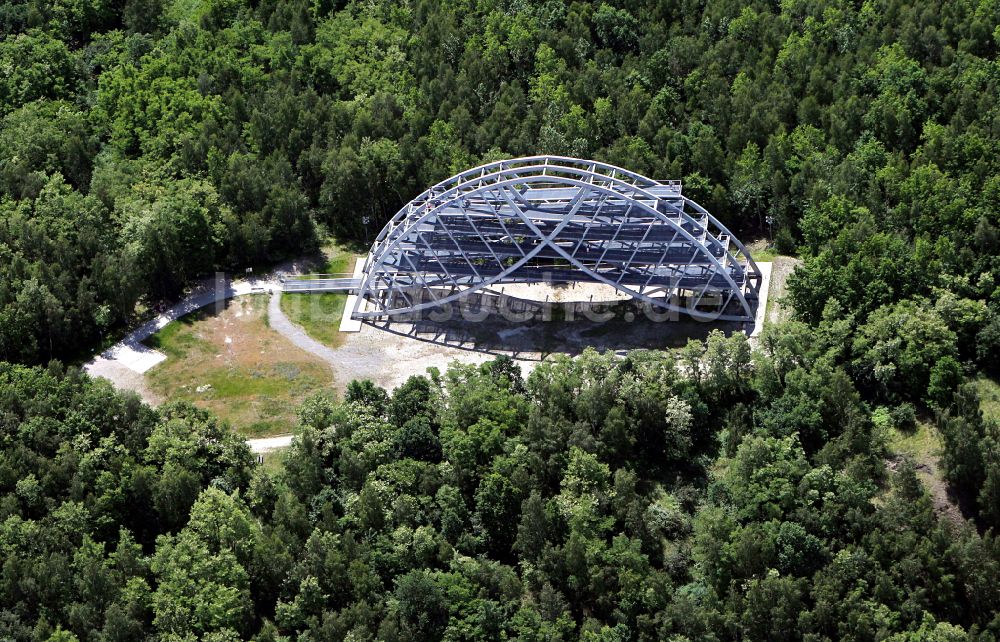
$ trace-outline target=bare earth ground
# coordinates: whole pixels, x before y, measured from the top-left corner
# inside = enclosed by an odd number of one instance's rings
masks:
[[[766,314],[766,320],[771,323],[777,323],[788,319],[791,313],[789,306],[784,304],[784,299],[787,293],[787,278],[802,261],[797,258],[785,256],[777,256],[772,261],[770,291],[768,298]]]
[[[320,358],[296,347],[268,325],[268,295],[252,295],[231,299],[220,313],[208,308],[173,323],[146,341],[169,357],[145,374],[145,387],[159,400],[183,399],[214,412],[245,434],[260,435],[289,432],[295,424],[297,408],[306,397],[332,384],[329,368]]]
[[[288,306],[280,304],[277,293],[268,307],[272,326],[297,346],[326,361],[333,370],[337,388],[341,390],[353,379],[369,379],[391,390],[413,375],[424,374],[430,366],[443,370],[452,362],[480,363],[502,354],[512,357],[527,375],[539,361],[555,353],[578,354],[588,347],[619,352],[640,348],[661,349],[684,346],[691,338],[704,339],[713,328],[729,334],[745,329],[741,324],[697,321],[677,316],[656,316],[639,307],[624,301],[620,292],[601,284],[554,285],[549,284],[518,284],[504,286],[472,302],[472,309],[452,308],[450,318],[436,318],[429,312],[419,319],[400,319],[364,323],[360,332],[339,334],[336,344],[327,343],[322,335],[310,333],[287,318],[284,313]],[[518,308],[516,303],[504,308],[504,313],[481,311],[480,305],[497,306],[495,294],[536,301]],[[608,310],[588,314],[581,311],[581,303],[608,302]],[[321,310],[315,309],[304,315],[314,321],[321,318]],[[332,326],[340,321],[330,314],[324,321]],[[530,321],[518,316],[530,310]],[[781,279],[793,268],[789,263]],[[297,305],[310,305],[308,300]]]
[[[88,374],[108,379],[118,389],[135,391],[149,403],[155,405],[163,401],[149,389],[140,373],[146,372],[149,361],[156,362],[155,356],[144,365],[136,363],[135,357],[157,354],[142,342],[175,320],[212,304],[221,309],[227,298],[258,292],[271,291],[276,288],[276,282],[272,280],[272,275],[302,273],[323,264],[327,259],[322,253],[281,263],[272,274],[257,278],[251,274],[249,279],[234,281],[223,280],[221,284],[214,278],[207,278],[187,291],[187,296],[158,314],[146,309],[147,316],[142,323],[135,327],[118,343],[97,355],[83,367]],[[136,355],[135,350],[145,351],[147,355]]]
[[[936,514],[956,524],[960,524],[965,520],[958,502],[945,479],[940,463],[943,446],[940,433],[932,423],[921,422],[913,434],[906,434],[894,429],[889,441],[889,449],[892,454],[885,462],[886,466],[891,472],[895,472],[905,457],[913,462],[918,478],[927,490]]]
[[[90,376],[100,377],[109,380],[116,389],[121,390],[133,391],[149,404],[155,406],[159,405],[164,402],[163,398],[153,391],[148,384],[145,376],[114,360],[106,359],[98,359],[87,366],[87,371]]]

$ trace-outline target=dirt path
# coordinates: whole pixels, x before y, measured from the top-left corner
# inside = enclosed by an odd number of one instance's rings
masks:
[[[83,368],[89,375],[109,380],[117,389],[134,391],[145,401],[154,407],[164,400],[151,391],[144,378],[144,373],[166,359],[166,355],[141,343],[173,321],[214,303],[219,304],[229,298],[254,293],[261,293],[279,286],[276,280],[243,280],[230,283],[206,281],[181,301],[133,330],[120,341],[84,364]]]
[[[922,460],[914,462],[914,468],[917,476],[921,481],[930,496],[934,512],[939,518],[945,519],[958,526],[965,524],[965,518],[957,502],[951,495],[948,484],[944,479],[939,467],[939,461],[937,457],[927,457]],[[886,468],[894,474],[904,459],[905,455],[895,455],[885,460]]]
[[[83,368],[89,375],[106,379],[117,389],[134,391],[148,404],[154,407],[165,401],[151,389],[143,375],[147,370],[166,359],[165,355],[144,345],[144,341],[173,321],[214,303],[219,304],[229,298],[280,290],[279,276],[283,274],[294,274],[303,272],[316,262],[316,257],[303,257],[278,265],[271,273],[258,278],[231,280],[206,279],[181,300],[131,331],[120,341],[84,364]],[[291,434],[260,440],[247,440],[254,452],[266,452],[277,447],[287,446],[291,439]],[[329,362],[327,356],[317,353],[323,359]],[[288,322],[292,329],[298,327]],[[281,314],[281,319],[288,320]]]
[[[323,344],[309,336],[302,327],[294,323],[285,315],[280,306],[281,292],[278,288],[271,296],[268,307],[268,322],[270,327],[294,345],[305,351],[313,354],[326,362],[336,373],[340,359],[336,350]]]
[[[164,401],[161,397],[152,391],[147,384],[144,375],[133,370],[114,359],[110,359],[99,356],[84,366],[86,372],[93,377],[99,377],[110,381],[114,388],[121,390],[134,391],[148,404],[155,407]]]
[[[425,374],[428,367],[436,367],[443,371],[450,362],[457,361],[478,363],[494,358],[495,355],[485,352],[459,348],[390,332],[370,324],[363,324],[360,332],[346,334],[343,343],[334,349],[313,338],[300,326],[289,319],[282,310],[280,305],[281,293],[276,290],[269,303],[268,313],[270,326],[292,344],[318,357],[327,363],[333,371],[336,388],[342,393],[349,382],[356,379],[369,379],[381,386],[391,390],[406,381],[410,376]],[[535,362],[519,361],[526,375]]]
[[[801,259],[784,256],[778,256],[772,262],[770,281],[770,291],[768,297],[766,316],[766,322],[777,323],[787,319],[790,315],[790,309],[783,305],[783,300],[787,294],[787,280],[796,267],[802,263]]]
[[[143,373],[164,359],[164,355],[143,345],[143,341],[162,329],[171,322],[214,303],[218,305],[231,298],[249,294],[257,294],[280,289],[280,279],[283,275],[300,274],[314,267],[320,259],[315,256],[306,256],[284,262],[274,267],[271,272],[258,277],[234,279],[230,280],[226,275],[207,278],[193,288],[184,298],[131,331],[117,343],[101,353],[83,366],[89,374],[109,379],[116,387],[138,391],[150,403],[156,403],[151,396],[141,392],[142,387],[133,375]]]
[[[252,452],[256,454],[262,454],[287,447],[292,443],[293,435],[290,434],[272,437],[253,439],[247,439],[247,442],[250,447]]]

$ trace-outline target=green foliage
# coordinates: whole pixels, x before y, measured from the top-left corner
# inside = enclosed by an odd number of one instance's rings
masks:
[[[744,442],[740,447],[724,478],[723,483],[733,504],[737,507],[739,516],[749,519],[776,519],[786,514],[794,505],[797,487],[807,468],[803,451],[793,436],[780,439],[769,437],[754,437]]]
[[[600,44],[613,50],[622,53],[638,46],[640,24],[627,10],[613,7],[609,4],[601,3],[593,17],[594,30]]]
[[[930,374],[928,388],[926,395],[928,400],[940,407],[945,407],[950,403],[952,395],[962,382],[963,374],[960,363],[951,356],[944,356],[933,365]]]
[[[250,613],[250,580],[247,568],[256,535],[249,514],[239,501],[216,489],[210,489],[204,491],[192,507],[189,522],[176,536],[165,535],[158,539],[156,553],[151,562],[151,569],[157,581],[157,588],[152,596],[153,625],[163,633],[182,637],[191,633],[202,635],[209,632],[226,633],[245,629]]]
[[[314,44],[303,48],[303,59],[307,61],[309,73],[318,87],[331,88],[345,98],[372,96],[381,92],[395,96],[409,104],[414,81],[408,69],[405,48],[406,32],[396,24],[387,24],[374,15],[366,14],[359,8],[335,13],[317,25]]]
[[[0,357],[12,361],[38,362],[79,350],[81,343],[95,340],[117,322],[129,316],[137,299],[136,270],[130,258],[115,247],[115,228],[112,218],[99,200],[75,191],[57,174],[45,180],[36,199],[18,201],[0,200],[0,265]]]
[[[381,414],[385,411],[389,398],[385,390],[375,384],[370,380],[364,380],[360,381],[354,380],[348,386],[345,396],[346,401],[360,404],[376,414]]]
[[[127,0],[19,0],[0,7],[3,132],[0,141],[0,191],[26,208],[57,172],[77,193],[97,195],[126,235],[109,238],[103,251],[83,251],[84,262],[143,261],[108,270],[130,281],[99,275],[87,298],[110,309],[108,330],[131,322],[137,299],[171,296],[184,284],[211,271],[272,263],[316,248],[316,226],[367,243],[408,198],[430,184],[479,161],[544,152],[596,157],[655,177],[676,178],[740,237],[767,236],[781,252],[802,251],[806,263],[790,280],[791,298],[801,319],[816,324],[831,297],[860,319],[902,298],[933,297],[943,288],[973,306],[983,304],[997,283],[997,163],[997,48],[993,5],[893,2],[885,6],[803,3],[737,6],[715,1],[692,7],[640,3],[368,3]],[[992,318],[963,304],[955,317],[939,311],[958,336],[962,360],[990,344]],[[74,333],[51,352],[29,349],[6,357],[33,363],[68,354],[65,345],[97,343],[103,327],[68,330],[55,313],[38,317],[53,334]],[[208,210],[211,234],[173,236],[150,224],[161,194],[176,210],[159,223],[182,225],[197,208]],[[17,297],[0,294],[0,309],[22,314]],[[46,262],[45,253],[20,247],[29,263]],[[52,269],[59,276],[81,272],[80,264]],[[171,254],[152,253],[160,240]]]
[[[862,381],[878,387],[886,396],[895,393],[906,395],[913,399],[921,399],[927,389],[932,369],[942,360],[957,355],[955,334],[940,316],[923,301],[906,300],[877,310],[859,330],[853,345],[853,351],[856,356],[854,364]]]
[[[998,425],[995,418],[985,419],[980,408],[980,398],[973,384],[966,383],[949,392],[950,407],[939,413],[938,421],[945,447],[941,462],[945,475],[970,504],[978,503],[983,521],[992,526],[997,526],[997,512],[995,504],[1000,463],[998,456]]]
[[[83,79],[83,70],[78,57],[60,38],[44,31],[31,31],[16,35],[7,33],[0,43],[0,65],[5,71],[3,79],[0,83],[0,104],[4,105],[6,111],[39,99],[72,99],[82,88],[78,86]]]
[[[876,3],[416,2],[17,0],[0,8],[0,360],[37,364],[78,356],[121,330],[146,308],[213,270],[268,264],[313,250],[324,229],[366,243],[410,196],[464,167],[514,155],[561,153],[600,158],[658,178],[676,178],[741,238],[767,236],[779,251],[801,253],[803,261],[787,281],[795,320],[763,331],[755,354],[744,337],[715,334],[680,351],[555,356],[523,375],[509,358],[412,379],[391,394],[369,382],[351,382],[342,404],[322,393],[302,405],[299,434],[277,474],[256,467],[247,446],[214,418],[185,404],[153,410],[73,371],[0,365],[0,639],[704,640],[990,640],[1000,631],[1000,544],[1000,435],[964,376],[996,371],[1000,336],[998,77],[997,3],[888,0]],[[889,457],[885,440],[892,430],[935,429],[942,437],[940,469],[972,526],[936,516],[946,489],[925,490],[923,469]]]
[[[418,459],[436,463],[441,458],[441,445],[440,440],[433,428],[429,419],[423,416],[417,415],[405,421],[394,438],[396,454],[404,458]]]
[[[47,636],[236,639],[267,635],[399,639],[493,639],[516,635],[557,639],[666,639],[696,636],[726,620],[760,639],[919,634],[936,635],[990,625],[1000,599],[993,577],[1000,565],[994,538],[968,529],[956,533],[939,523],[913,466],[904,461],[885,490],[870,476],[869,458],[882,458],[879,444],[866,437],[866,407],[829,367],[831,349],[823,338],[794,350],[800,363],[773,386],[767,374],[785,371],[788,346],[756,355],[757,380],[722,375],[726,364],[743,363],[743,341],[716,337],[679,355],[699,367],[682,375],[673,354],[636,352],[622,358],[592,352],[540,364],[525,382],[510,359],[449,368],[443,375],[413,378],[389,396],[371,383],[355,383],[343,404],[321,393],[301,408],[302,429],[276,475],[255,467],[245,444],[208,414],[183,404],[152,410],[74,372],[1,366],[0,537],[5,635],[17,639]],[[946,446],[942,464],[949,479],[981,506],[981,520],[994,526],[1000,437],[978,412],[978,400],[966,385],[939,419]],[[711,471],[658,456],[642,458],[636,449],[662,448],[664,437],[711,419],[715,399],[744,398],[750,416],[731,458],[716,459]],[[811,453],[798,440],[810,431],[775,419],[784,399],[804,399],[795,380],[817,372],[831,382],[816,393],[831,409],[817,408],[826,444]],[[716,458],[717,440],[687,440],[687,458]],[[957,581],[909,569],[949,568]],[[907,412],[884,410],[874,422],[880,426]]]
[[[61,173],[73,187],[86,189],[90,182],[91,165],[96,149],[94,137],[85,114],[64,101],[43,101],[30,102],[6,115],[0,128],[0,157],[5,159],[0,172],[0,190],[18,198],[35,198],[52,174]]]
[[[252,541],[241,526],[208,500],[222,490],[203,491],[211,483],[238,491],[248,483],[251,458],[245,443],[202,412],[182,405],[155,411],[143,405],[134,394],[114,393],[106,382],[89,380],[76,370],[62,371],[54,364],[47,371],[0,364],[0,415],[5,418],[0,436],[0,541],[4,638],[28,639],[21,626],[38,631],[49,628],[57,639],[143,637],[153,617],[189,619],[174,608],[217,612],[225,607],[217,601],[205,602],[190,592],[191,582],[214,581],[219,594],[230,592],[234,569],[227,559],[211,559],[193,536],[211,544],[213,553]],[[185,526],[180,535],[163,535],[176,526]],[[146,555],[156,544],[157,554],[151,559]],[[156,542],[177,544],[162,549]]]

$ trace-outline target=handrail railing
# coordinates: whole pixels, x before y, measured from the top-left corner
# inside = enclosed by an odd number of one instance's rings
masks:
[[[313,273],[289,275],[281,275],[278,280],[282,282],[296,280],[309,280],[327,278],[350,278],[355,275],[351,272],[345,272],[341,273]]]

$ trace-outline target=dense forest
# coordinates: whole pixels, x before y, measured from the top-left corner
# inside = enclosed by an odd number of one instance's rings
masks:
[[[1000,631],[1000,426],[982,412],[976,380],[1000,374],[1000,6],[997,0],[576,1],[7,0],[0,13],[0,639],[23,640],[638,640],[994,641]],[[153,408],[67,366],[205,273],[267,265],[314,250],[328,237],[363,241],[423,186],[482,161],[537,152],[594,157],[658,178],[674,178],[743,238],[766,237],[803,261],[788,283],[794,319],[766,329],[755,351],[742,336],[713,335],[682,350],[554,358],[524,376],[509,358],[415,377],[393,392],[355,381],[341,400],[321,390],[300,409],[301,435],[276,467],[261,466],[228,425],[187,404]],[[942,437],[941,468],[963,514],[941,516],[910,459],[888,461],[888,435],[911,432],[929,423]]]
[[[354,382],[341,403],[320,392],[300,409],[302,432],[275,474],[256,464],[245,442],[204,412],[180,403],[155,410],[73,370],[0,365],[0,491],[0,638],[15,640],[343,640],[426,641],[449,640],[852,640],[933,641],[995,640],[1000,631],[1000,543],[990,529],[1000,526],[1000,430],[983,420],[972,387],[960,386],[942,416],[948,476],[958,485],[985,482],[972,521],[939,519],[910,461],[890,473],[884,463],[886,430],[912,428],[914,409],[905,403],[873,406],[857,391],[850,374],[857,365],[841,358],[843,337],[796,323],[770,330],[764,349],[752,355],[744,335],[692,343],[682,352],[634,352],[624,359],[590,352],[541,364],[525,379],[508,358],[412,378],[390,394],[370,383]]]
[[[596,157],[659,179],[674,178],[743,238],[772,235],[779,251],[808,255],[795,298],[803,318],[815,324],[831,296],[847,310],[866,314],[903,298],[937,298],[937,288],[990,304],[1000,243],[1000,159],[999,5],[996,0],[751,2],[686,0],[598,2],[457,1],[207,0],[6,0],[0,10],[0,358],[29,364],[80,356],[157,300],[174,296],[189,280],[217,269],[237,270],[307,253],[327,233],[361,241],[371,239],[401,204],[431,183],[484,160],[541,153]],[[991,327],[984,354],[992,354],[1000,338],[994,305],[974,325]]]

